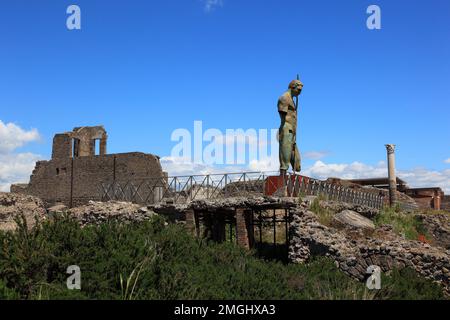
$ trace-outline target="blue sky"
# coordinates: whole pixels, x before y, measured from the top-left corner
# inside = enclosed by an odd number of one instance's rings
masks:
[[[9,147],[0,147],[0,184],[28,176],[33,167],[28,163],[17,169],[17,157],[30,160],[50,158],[53,133],[67,131],[76,126],[104,124],[109,134],[108,152],[142,151],[168,157],[175,143],[170,140],[172,131],[180,127],[192,130],[194,120],[201,120],[205,128],[271,129],[280,126],[275,102],[298,72],[305,85],[300,101],[299,142],[303,154],[317,154],[305,159],[303,165],[307,173],[321,177],[333,175],[373,176],[384,173],[385,143],[397,144],[397,168],[414,186],[439,185],[450,192],[450,40],[450,2],[446,0],[409,1],[359,0],[336,1],[264,0],[174,0],[170,1],[142,0],[115,1],[93,0],[17,0],[0,2],[0,137],[9,142]],[[75,3],[81,8],[82,30],[69,31],[66,27],[66,7]],[[366,28],[367,7],[373,3],[381,7],[382,30],[370,30]],[[13,144],[13,138],[27,133],[32,135]]]

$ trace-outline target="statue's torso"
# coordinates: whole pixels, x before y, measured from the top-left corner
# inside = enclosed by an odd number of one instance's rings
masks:
[[[280,129],[287,128],[291,129],[295,134],[297,127],[297,113],[294,102],[292,98],[288,92],[286,92],[279,98],[278,103],[278,111],[279,111],[282,123],[281,124]]]

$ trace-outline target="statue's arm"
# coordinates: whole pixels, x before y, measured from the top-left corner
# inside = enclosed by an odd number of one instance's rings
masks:
[[[281,120],[281,125],[283,126],[285,122],[285,118],[287,114],[289,106],[289,102],[287,102],[283,95],[278,101],[278,110]]]
[[[280,114],[282,113],[286,114],[288,111],[289,105],[289,101],[288,103],[287,99],[283,96],[279,98],[278,103],[278,111]]]

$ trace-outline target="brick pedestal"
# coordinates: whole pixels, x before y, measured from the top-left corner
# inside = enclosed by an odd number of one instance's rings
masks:
[[[236,236],[238,245],[243,247],[249,249],[253,246],[253,229],[251,223],[252,215],[252,211],[240,208],[236,209]]]
[[[195,211],[191,209],[192,210],[189,210],[185,211],[186,227],[188,231],[194,235],[196,230],[195,217]]]

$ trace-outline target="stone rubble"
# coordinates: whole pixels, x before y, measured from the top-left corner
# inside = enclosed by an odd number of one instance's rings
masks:
[[[434,245],[440,246],[446,249],[450,249],[450,214],[440,213],[442,214],[421,214],[416,216],[422,223],[427,234],[432,237],[432,241]]]
[[[450,256],[449,244],[450,216],[445,214],[436,214],[418,215],[428,234],[432,235],[434,241],[430,244],[407,240],[393,232],[392,227],[387,224],[373,229],[369,218],[373,218],[379,211],[367,207],[329,201],[321,201],[320,205],[338,213],[336,220],[341,216],[351,219],[340,219],[345,228],[328,227],[320,223],[316,214],[309,210],[309,202],[297,203],[299,199],[256,196],[250,197],[236,197],[214,200],[197,200],[185,205],[173,204],[161,204],[142,207],[141,205],[118,201],[102,202],[90,201],[85,205],[70,209],[61,204],[45,209],[44,203],[36,197],[10,193],[0,193],[0,230],[14,230],[16,226],[14,219],[23,213],[30,228],[34,223],[35,216],[40,220],[66,213],[76,218],[82,226],[101,223],[113,220],[125,223],[146,220],[158,214],[165,215],[173,222],[180,222],[186,219],[185,212],[189,209],[203,210],[230,209],[247,207],[260,208],[278,206],[291,209],[293,221],[290,226],[290,235],[289,260],[295,263],[305,263],[313,256],[326,256],[332,258],[340,269],[350,276],[361,281],[365,280],[367,268],[372,265],[378,266],[385,272],[398,268],[410,267],[423,276],[441,285],[449,296]],[[356,218],[363,225],[354,224]]]
[[[88,201],[90,202],[86,205],[66,210],[66,212],[78,220],[82,226],[93,224],[98,224],[113,220],[115,221],[127,223],[128,222],[139,222],[147,220],[156,215],[157,214],[147,207],[143,207],[140,205],[124,202],[114,201],[104,202]]]
[[[297,198],[279,198],[267,196],[252,196],[250,197],[235,197],[223,198],[211,200],[195,200],[191,202],[188,206],[188,208],[193,208],[198,209],[207,208],[211,209],[218,208],[225,208],[248,207],[250,208],[263,207],[266,205],[271,205],[269,206],[278,205],[284,207],[293,207],[297,205]]]
[[[22,214],[27,222],[27,226],[31,228],[35,223],[35,217],[41,221],[46,220],[46,211],[43,202],[39,198],[32,196],[10,193],[0,192],[0,231],[11,231],[16,229],[17,225],[14,219],[21,217]]]
[[[108,221],[113,220],[121,222],[138,222],[147,220],[157,214],[149,208],[139,205],[126,202],[120,202],[116,201],[104,202],[89,201],[88,204],[70,209],[63,204],[57,204],[47,209],[45,208],[45,204],[37,197],[12,193],[0,193],[0,231],[16,230],[17,226],[15,219],[23,215],[27,221],[27,225],[31,228],[35,223],[35,217],[42,221],[52,217],[64,214],[68,214],[78,220],[82,226],[90,224],[99,224]]]
[[[354,228],[358,229],[371,230],[375,230],[375,225],[370,219],[366,218],[354,211],[346,209],[334,215],[333,220],[333,224],[337,226]]]
[[[374,217],[379,213],[379,209],[372,208],[367,206],[347,203],[343,202],[333,201],[328,201],[323,200],[319,201],[320,208],[321,207],[327,209],[333,212],[341,212],[345,210],[349,210],[354,211],[359,214],[369,219],[375,218]]]
[[[185,204],[162,203],[150,207],[158,212],[162,211],[163,212],[173,210],[180,212],[189,209],[195,209],[199,210],[207,208],[211,210],[218,209],[223,209],[241,207],[248,207],[250,208],[263,207],[267,205],[285,207],[293,207],[297,205],[298,200],[295,198],[280,198],[268,196],[260,196],[254,195],[252,196],[248,196],[232,197],[212,199],[197,199]]]
[[[374,265],[378,266],[385,272],[398,268],[411,267],[423,276],[441,285],[446,293],[450,296],[450,287],[449,283],[450,273],[450,251],[439,247],[435,247],[416,241],[406,240],[394,234],[389,226],[383,226],[375,231],[372,237],[363,237],[355,238],[342,231],[325,226],[319,223],[316,215],[308,209],[306,203],[294,210],[292,223],[290,227],[291,242],[289,250],[289,260],[295,263],[305,263],[313,256],[326,256],[332,258],[340,269],[349,276],[362,281],[366,278],[366,271],[369,266]]]

